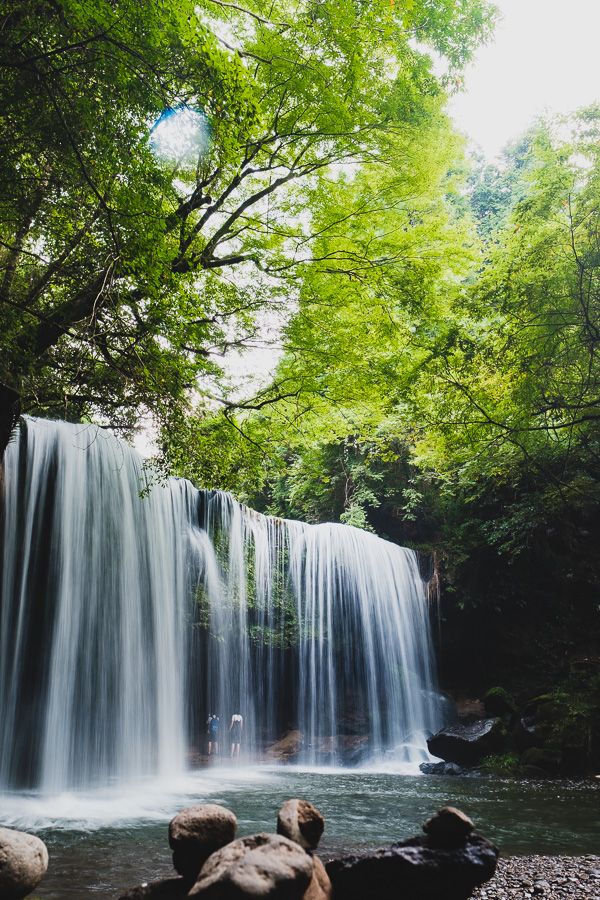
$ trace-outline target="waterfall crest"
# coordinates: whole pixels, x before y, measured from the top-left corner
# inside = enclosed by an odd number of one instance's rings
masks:
[[[148,489],[140,456],[105,431],[89,426],[25,419],[5,455],[6,494],[4,506],[0,622],[0,788],[28,787],[53,792],[185,771],[189,746],[201,738],[208,711],[221,717],[221,744],[226,743],[229,718],[238,711],[244,716],[243,748],[256,756],[291,726],[304,734],[303,758],[309,763],[340,760],[345,740],[362,734],[370,755],[390,755],[413,762],[427,758],[425,732],[439,727],[439,716],[426,603],[414,553],[343,525],[309,525],[258,515],[221,492],[200,491],[180,478]]]

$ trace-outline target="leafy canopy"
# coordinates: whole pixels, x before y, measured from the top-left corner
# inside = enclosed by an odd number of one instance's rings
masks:
[[[312,270],[348,278],[389,263],[383,195],[369,198],[346,187],[364,166],[389,168],[393,180],[418,183],[419,163],[411,148],[421,129],[428,129],[474,49],[489,36],[494,12],[483,0],[430,3],[421,0],[290,4],[257,2],[130,0],[116,6],[107,0],[5,0],[0,9],[0,97],[5,114],[0,127],[0,316],[1,320],[0,381],[21,393],[24,411],[77,418],[90,417],[127,430],[147,411],[161,422],[174,422],[199,391],[219,392],[219,357],[256,336],[256,311],[297,302],[299,280]],[[158,156],[149,132],[170,111],[192,113],[208,126],[196,155]],[[446,75],[434,77],[426,47],[446,59]],[[361,214],[366,232],[374,203],[371,233],[355,240],[353,213]],[[339,191],[353,206],[330,200]]]

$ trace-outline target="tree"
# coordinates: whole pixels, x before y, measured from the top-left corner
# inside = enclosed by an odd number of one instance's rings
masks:
[[[532,164],[531,147],[537,128],[533,126],[516,140],[508,144],[502,151],[496,163],[486,163],[484,158],[475,154],[472,160],[474,164],[469,179],[469,196],[470,206],[478,225],[481,235],[486,239],[492,238],[506,223],[516,204],[524,198],[527,192],[527,174]]]
[[[76,418],[94,411],[116,427],[131,425],[140,407],[176,403],[206,365],[204,358],[190,358],[180,349],[182,322],[191,336],[210,338],[210,315],[196,315],[191,280],[181,279],[175,291],[172,261],[177,251],[177,214],[179,207],[175,177],[185,171],[153,157],[149,128],[163,110],[194,105],[198,96],[219,98],[215,119],[224,114],[243,131],[248,129],[257,111],[242,63],[219,48],[215,37],[195,19],[192,7],[131,1],[116,9],[112,3],[40,2],[25,0],[3,8],[0,54],[3,123],[0,137],[2,254],[0,258],[1,380],[21,393],[24,410]],[[214,144],[214,161],[223,163],[227,154],[227,141]]]
[[[242,345],[256,330],[255,312],[267,305],[295,301],[298,278],[311,266],[349,277],[388,262],[380,240],[364,241],[360,250],[342,242],[315,255],[314,232],[344,234],[354,210],[328,207],[329,219],[318,214],[323,193],[331,192],[344,165],[393,164],[400,179],[415,161],[398,155],[441,101],[476,46],[489,35],[494,11],[482,0],[437,3],[323,2],[300,7],[256,2],[247,6],[216,0],[201,4],[131,0],[117,8],[107,0],[18,0],[3,7],[0,52],[2,103],[7,112],[0,138],[2,177],[2,259],[0,381],[21,394],[24,411],[75,418],[88,417],[128,430],[146,410],[165,423],[185,408],[206,377],[219,377],[216,361],[229,347]],[[147,131],[166,117],[208,125],[210,141],[203,139],[195,156],[160,158]],[[414,38],[443,55],[449,69],[442,80],[433,77],[429,56],[414,49]]]
[[[484,458],[502,454],[509,468],[517,460],[539,469],[562,498],[584,489],[583,482],[596,494],[598,425],[600,421],[598,343],[600,338],[599,219],[598,189],[600,176],[598,108],[592,107],[570,121],[548,122],[533,139],[526,195],[517,203],[508,223],[491,249],[481,276],[456,300],[452,323],[438,333],[427,382],[426,420],[443,439],[443,456],[463,465],[470,460],[480,469]],[[567,124],[571,129],[572,139],[563,138]]]

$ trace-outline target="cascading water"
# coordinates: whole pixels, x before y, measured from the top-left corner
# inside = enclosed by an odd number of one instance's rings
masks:
[[[211,537],[201,580],[200,605],[210,634],[203,656],[208,702],[217,713],[242,712],[248,725],[246,739],[255,747],[288,728],[297,728],[304,736],[303,759],[308,763],[344,761],[353,753],[413,763],[428,759],[425,735],[441,726],[440,698],[437,692],[427,608],[415,554],[358,529],[336,524],[311,525],[259,515],[237,504],[229,495],[219,492],[204,492],[202,531]],[[368,747],[356,738],[368,736]]]
[[[196,493],[188,483],[174,480],[169,490],[153,490],[144,500],[138,495],[144,484],[141,459],[113,437],[96,427],[28,420],[21,425],[19,442],[10,444],[5,456],[6,492],[0,633],[0,785],[39,785],[46,791],[53,791],[183,769],[186,757],[186,733],[178,702],[172,700],[183,696],[185,657],[184,639],[190,570],[187,540],[181,538],[196,512]]]
[[[425,733],[440,724],[429,636],[428,611],[413,553],[341,524],[310,526],[257,515],[220,492],[198,492],[187,482],[175,479],[147,490],[142,462],[135,452],[98,428],[27,419],[5,454],[6,487],[0,617],[0,789],[31,787],[50,793],[185,771],[189,744],[195,740],[209,711],[221,716],[221,745],[226,743],[230,715],[239,711],[244,717],[243,749],[256,756],[290,726],[304,733],[306,762],[335,761],[351,735],[362,735],[373,756],[394,753],[401,760],[427,759]]]

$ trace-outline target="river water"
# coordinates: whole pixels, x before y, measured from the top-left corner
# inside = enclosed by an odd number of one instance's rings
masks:
[[[31,897],[49,900],[84,900],[91,897],[118,898],[120,893],[140,882],[173,875],[167,837],[168,821],[180,809],[203,801],[220,803],[234,810],[239,822],[238,836],[275,829],[278,810],[287,798],[298,797],[311,801],[326,817],[326,830],[320,846],[324,859],[356,850],[373,849],[420,832],[423,822],[444,804],[456,805],[472,817],[479,833],[497,843],[504,855],[535,853],[545,855],[597,853],[600,845],[599,781],[577,784],[562,782],[531,783],[487,779],[430,777],[382,771],[229,766],[218,764],[171,783],[141,783],[124,790],[64,794],[44,799],[31,795],[4,794],[0,799],[1,823],[36,832],[47,842],[51,860],[47,875]]]

